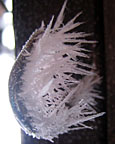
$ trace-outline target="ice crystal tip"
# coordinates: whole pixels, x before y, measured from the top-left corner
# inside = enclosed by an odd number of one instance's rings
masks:
[[[42,138],[53,142],[53,139],[58,137],[58,135],[66,133],[71,130],[76,130],[84,128],[92,128],[84,124],[86,121],[91,120],[98,117],[103,115],[104,113],[99,113],[92,107],[96,107],[96,103],[95,98],[101,98],[98,91],[96,87],[100,82],[100,76],[95,72],[94,62],[87,62],[88,59],[90,59],[89,55],[90,51],[87,49],[82,47],[82,43],[86,43],[89,44],[95,42],[84,38],[89,35],[84,32],[72,32],[70,31],[82,24],[75,21],[81,13],[79,13],[72,19],[64,25],[63,23],[64,15],[64,11],[66,6],[67,0],[66,0],[63,5],[60,13],[53,27],[52,25],[54,17],[54,15],[46,28],[45,25],[43,21],[42,21],[40,29],[37,29],[30,37],[23,48],[15,64],[11,73],[9,84],[10,91],[10,100],[16,117],[21,125],[22,129],[28,134],[33,136],[39,139]]]

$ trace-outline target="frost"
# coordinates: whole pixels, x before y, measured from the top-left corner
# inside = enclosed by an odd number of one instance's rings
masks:
[[[77,130],[83,128],[92,128],[83,123],[87,121],[103,115],[105,113],[97,113],[95,109],[96,103],[95,98],[101,98],[95,88],[96,85],[100,84],[100,77],[95,71],[94,63],[90,64],[83,61],[80,61],[78,57],[82,59],[90,59],[89,55],[90,51],[82,46],[83,43],[90,44],[96,41],[86,40],[85,37],[90,35],[83,32],[72,32],[73,29],[78,27],[83,23],[74,21],[79,17],[81,13],[78,14],[71,20],[64,25],[63,23],[64,15],[64,11],[66,6],[67,0],[66,0],[58,17],[53,27],[54,15],[52,18],[48,26],[45,28],[44,22],[42,22],[41,28],[35,31],[30,38],[24,47],[17,60],[22,56],[27,60],[26,66],[24,67],[24,71],[21,77],[21,81],[23,81],[23,85],[20,92],[18,93],[18,97],[26,110],[26,112],[20,108],[18,101],[16,101],[16,104],[24,120],[21,121],[18,117],[18,121],[21,123],[22,127],[27,134],[32,135],[38,139],[42,138],[53,142],[53,138],[57,138],[59,134],[64,134],[71,130]],[[35,40],[33,43],[31,52],[28,52],[28,48],[33,39]],[[30,127],[23,123],[23,121],[29,122]]]

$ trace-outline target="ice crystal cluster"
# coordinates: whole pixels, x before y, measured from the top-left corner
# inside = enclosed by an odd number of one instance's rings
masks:
[[[103,115],[103,112],[98,114],[94,108],[96,104],[95,98],[101,98],[95,88],[96,85],[100,84],[100,78],[96,72],[95,73],[94,63],[88,63],[84,61],[88,59],[90,51],[82,46],[85,42],[87,44],[94,43],[94,41],[84,39],[89,35],[84,32],[73,32],[75,28],[79,27],[83,23],[79,22],[75,22],[81,13],[77,14],[75,17],[65,24],[63,24],[64,15],[64,11],[66,6],[67,1],[65,1],[60,13],[54,25],[53,22],[55,17],[53,16],[48,26],[46,28],[43,22],[41,27],[34,32],[29,39],[18,57],[16,62],[19,67],[19,60],[21,59],[26,61],[26,63],[23,67],[23,73],[18,79],[17,84],[22,83],[19,91],[15,92],[17,96],[12,97],[11,100],[12,107],[13,107],[17,118],[21,125],[23,129],[26,133],[35,137],[39,139],[42,138],[51,141],[55,138],[57,138],[59,134],[63,134],[69,131],[84,128],[90,128],[84,122],[91,120],[99,116]],[[16,73],[15,69],[16,63],[12,72],[15,78]],[[85,59],[82,61],[79,59]],[[18,71],[21,71],[20,67]],[[31,47],[31,50],[28,48]]]

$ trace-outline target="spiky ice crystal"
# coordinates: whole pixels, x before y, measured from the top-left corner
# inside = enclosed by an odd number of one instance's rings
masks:
[[[94,43],[94,41],[86,40],[85,37],[89,35],[84,32],[70,32],[75,28],[76,28],[82,24],[81,22],[74,22],[81,13],[78,14],[72,19],[64,25],[63,22],[64,16],[63,16],[67,1],[66,0],[54,25],[52,25],[54,17],[53,15],[52,19],[46,29],[43,21],[41,28],[37,29],[31,36],[24,47],[17,59],[12,72],[15,78],[17,73],[20,73],[15,70],[16,64],[19,67],[17,71],[23,71],[20,77],[16,78],[17,83],[13,85],[10,88],[11,93],[15,91],[15,95],[11,96],[10,100],[15,114],[17,119],[21,125],[23,130],[28,134],[33,136],[39,139],[42,138],[53,142],[53,138],[57,138],[59,134],[64,134],[71,130],[75,130],[83,128],[91,128],[83,123],[87,121],[91,120],[104,114],[105,113],[97,113],[95,109],[91,106],[95,106],[96,104],[95,98],[101,98],[95,88],[95,85],[100,84],[100,79],[99,75],[95,72],[94,63],[89,64],[84,61],[79,61],[78,57],[88,60],[90,51],[87,49],[82,47],[82,44],[86,43],[87,44]],[[10,83],[13,83],[13,79],[11,75]],[[24,64],[18,64],[20,60]],[[16,84],[19,90],[15,87]],[[31,50],[28,48],[31,47]],[[26,64],[23,62],[26,61]]]

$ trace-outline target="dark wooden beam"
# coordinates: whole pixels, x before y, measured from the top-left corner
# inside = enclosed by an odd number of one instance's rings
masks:
[[[52,16],[53,15],[57,16],[63,4],[64,0],[22,0],[24,1],[18,0],[13,0],[13,4],[14,26],[16,42],[16,56],[17,56],[25,42],[33,31],[40,26],[42,20],[45,20],[45,24],[48,24]],[[79,22],[80,21],[88,22],[82,27],[80,27],[79,31],[83,31],[91,33],[93,33],[92,39],[98,41],[97,48],[95,54],[97,65],[103,75],[104,72],[103,63],[103,55],[105,55],[101,52],[104,50],[103,27],[103,5],[102,1],[98,0],[86,0],[88,1],[82,0],[68,0],[68,2],[66,10],[65,21],[69,20],[78,13],[78,12],[83,11],[83,15],[79,18]],[[57,138],[54,143],[57,144],[106,144],[106,116],[96,119],[96,122],[91,122],[94,124],[92,124],[94,128],[93,130],[84,129],[86,130],[81,130],[62,135],[61,135],[58,140]],[[49,141],[33,139],[33,138],[27,135],[23,132],[22,133],[22,144],[50,144],[50,142]],[[101,102],[99,107],[101,111],[105,111],[105,107],[103,102]],[[102,91],[103,95],[105,95],[104,91],[103,93]]]
[[[105,42],[105,46],[106,52],[105,50],[106,66],[106,73],[107,91],[107,108],[108,126],[108,144],[115,144],[115,0],[104,0],[104,32]]]

